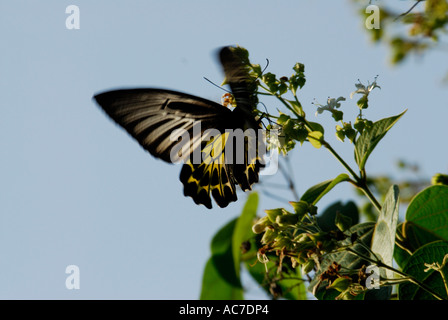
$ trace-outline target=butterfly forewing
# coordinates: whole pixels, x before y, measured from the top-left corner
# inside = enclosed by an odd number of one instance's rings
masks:
[[[155,89],[125,89],[105,92],[95,96],[95,100],[112,119],[121,126],[133,137],[138,141],[140,145],[154,156],[168,162],[173,162],[170,156],[172,148],[179,142],[170,135],[177,129],[181,129],[189,133],[191,139],[193,135],[193,128],[195,124],[201,134],[207,129],[214,128],[223,129],[232,116],[231,111],[221,105],[208,100],[186,94],[167,90]],[[192,138],[190,141],[192,145],[187,156],[194,150],[193,143],[197,147],[201,145],[196,136],[196,140]]]

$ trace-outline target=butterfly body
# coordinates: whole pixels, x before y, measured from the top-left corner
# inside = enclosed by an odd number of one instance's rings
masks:
[[[192,197],[195,203],[204,205],[208,208],[212,208],[211,196],[220,207],[226,207],[229,203],[237,200],[236,191],[237,184],[244,190],[250,190],[252,184],[258,181],[258,173],[263,164],[262,158],[257,155],[241,155],[240,150],[228,147],[236,138],[234,132],[251,130],[257,132],[261,127],[253,112],[254,106],[251,101],[252,94],[247,87],[250,83],[241,61],[228,46],[220,50],[221,63],[237,103],[236,109],[231,110],[215,102],[188,94],[170,90],[147,88],[114,90],[98,94],[94,98],[101,107],[116,123],[122,127],[146,150],[152,155],[172,164],[175,159],[184,161],[179,180],[184,184],[184,195]],[[263,147],[259,137],[250,135],[241,140],[245,150],[250,146],[258,149]],[[238,156],[240,161],[234,161]]]

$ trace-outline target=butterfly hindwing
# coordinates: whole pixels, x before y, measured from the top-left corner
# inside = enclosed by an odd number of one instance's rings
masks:
[[[207,208],[211,208],[211,197],[213,197],[216,203],[221,207],[225,207],[231,202],[237,200],[235,184],[236,182],[230,167],[225,158],[225,147],[229,134],[224,133],[215,137],[205,144],[201,151],[204,160],[199,164],[195,164],[190,161],[183,165],[181,172],[180,179],[184,186],[184,195],[192,197],[197,204],[204,204]]]

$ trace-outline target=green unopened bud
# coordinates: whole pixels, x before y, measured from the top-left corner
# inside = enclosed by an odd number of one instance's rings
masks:
[[[252,231],[256,234],[259,234],[265,231],[266,227],[271,224],[271,223],[266,215],[265,217],[260,218],[252,227]]]
[[[262,80],[267,86],[268,86],[270,90],[274,92],[277,91],[278,85],[277,87],[276,80],[277,82],[275,74],[268,72],[264,74],[263,73]]]
[[[448,175],[444,174],[442,174],[438,173],[433,176],[431,180],[432,185],[448,185]]]
[[[298,73],[303,73],[305,70],[305,65],[301,63],[297,63],[293,66],[293,70],[297,72]]]
[[[293,134],[294,126],[294,121],[290,119],[288,119],[283,125],[283,132],[288,135],[289,135]]]
[[[367,109],[368,107],[368,98],[367,94],[366,94],[362,96],[357,102],[358,107],[361,109]]]
[[[295,202],[291,201],[289,202],[294,209],[295,213],[299,215],[301,217],[307,213],[309,208],[309,204],[305,201],[301,200],[302,201]]]
[[[261,240],[262,244],[267,244],[272,242],[276,238],[278,234],[277,232],[270,229],[266,229],[266,230]]]
[[[335,224],[339,230],[343,232],[348,229],[352,226],[352,219],[349,217],[344,215],[337,211],[335,219]]]
[[[357,133],[354,129],[350,128],[345,130],[345,134],[350,141],[353,142],[355,138]]]
[[[313,270],[315,263],[313,259],[309,259],[303,264],[302,265],[302,274],[306,274]]]
[[[290,119],[290,116],[286,115],[287,114],[280,113],[279,117],[276,122],[280,125],[283,126],[286,122],[287,121]]]
[[[336,127],[336,133],[335,133],[337,138],[342,142],[344,142],[345,138],[345,134],[342,128],[338,124]]]
[[[334,289],[340,292],[343,292],[347,290],[351,283],[352,282],[351,279],[343,277],[340,277],[335,280],[332,283],[328,288],[330,289]]]
[[[335,121],[341,121],[343,118],[343,112],[338,110],[333,110],[332,113],[332,117],[333,117]]]
[[[289,213],[289,214],[278,215],[276,218],[275,222],[281,227],[288,227],[294,225],[298,222],[298,215]]]
[[[283,214],[283,210],[280,208],[276,208],[278,209],[271,209],[265,210],[265,212],[267,215],[267,216],[272,223],[276,222],[276,217]]]
[[[275,244],[275,246],[279,249],[286,247],[289,247],[291,243],[291,240],[289,238],[285,237],[281,237],[279,240],[277,237],[277,240]]]
[[[306,139],[308,135],[308,131],[304,128],[300,128],[296,130],[295,135],[295,139],[301,143],[302,144]]]
[[[300,244],[305,243],[311,240],[309,239],[308,235],[306,233],[302,233],[298,235],[294,238],[294,242],[295,241]]]
[[[328,237],[328,233],[323,231],[322,232],[310,233],[307,234],[308,236],[314,243],[321,242],[327,239]]]
[[[361,133],[364,129],[366,125],[365,120],[361,118],[357,118],[354,123],[353,127]]]
[[[298,263],[296,259],[292,257],[290,257],[291,263],[292,268],[293,268],[295,269],[298,265]]]

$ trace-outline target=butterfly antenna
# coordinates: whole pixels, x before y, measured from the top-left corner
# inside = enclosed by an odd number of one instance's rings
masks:
[[[264,117],[267,115],[269,115],[269,113],[266,106],[263,102],[259,102],[259,104],[262,104],[265,110],[265,112],[262,112],[260,115],[260,119],[264,119],[264,118],[268,120],[269,123],[272,127],[273,124],[278,125],[280,125],[276,122],[271,120],[269,117]],[[263,123],[262,123],[265,128],[266,130],[266,125]]]
[[[263,106],[265,110],[265,112],[261,112],[259,113],[259,117],[261,124],[265,127],[263,128],[267,129],[267,127],[261,120],[265,118],[269,121],[270,125],[271,124],[271,120],[267,117],[265,116],[269,114],[266,106],[263,102],[259,102],[259,104],[263,105]]]
[[[216,84],[207,78],[205,76],[204,79],[213,85],[228,93],[230,93],[230,91],[225,89],[225,88],[222,87]]]
[[[266,58],[266,65],[262,71],[261,73],[262,75],[267,68],[268,68],[269,64],[269,59]]]
[[[268,67],[269,65],[269,60],[267,59],[265,60],[267,61],[266,65],[261,72],[262,73],[260,74],[261,76]],[[261,78],[259,77],[255,78],[257,79]]]

